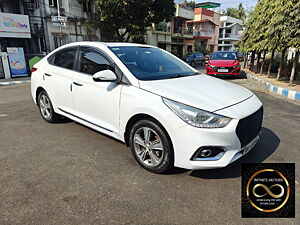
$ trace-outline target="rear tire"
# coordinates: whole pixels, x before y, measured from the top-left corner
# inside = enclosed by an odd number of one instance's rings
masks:
[[[49,123],[56,123],[61,121],[62,117],[62,116],[54,112],[53,106],[51,101],[48,95],[45,91],[41,91],[38,96],[38,102],[37,102],[42,118]]]
[[[132,153],[137,161],[142,167],[151,172],[156,173],[162,173],[172,168],[174,163],[173,148],[170,140],[166,132],[156,121],[152,120],[141,120],[136,122],[131,129],[129,136],[129,141]]]

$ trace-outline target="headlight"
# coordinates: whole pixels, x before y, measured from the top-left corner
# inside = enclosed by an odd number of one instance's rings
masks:
[[[209,64],[206,64],[209,66],[207,67],[214,68],[214,66]]]
[[[235,69],[241,66],[239,65],[241,64],[237,64],[237,65],[233,67]]]
[[[178,116],[184,121],[190,125],[195,127],[202,128],[222,128],[228,125],[231,120],[232,119],[223,116],[212,113],[202,110],[183,104],[164,98],[163,97],[163,102]]]

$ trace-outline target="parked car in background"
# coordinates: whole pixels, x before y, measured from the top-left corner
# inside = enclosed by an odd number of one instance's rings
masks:
[[[236,52],[237,56],[239,61],[242,62],[244,61],[244,53],[242,52]]]
[[[263,112],[262,102],[250,91],[238,85],[202,74],[170,53],[154,46],[125,43],[75,42],[56,49],[32,67],[31,91],[33,100],[39,108],[42,118],[49,123],[59,122],[63,116],[117,139],[131,147],[132,154],[140,165],[151,172],[160,173],[166,171],[174,166],[189,169],[207,169],[224,167],[246,154],[251,150],[258,140],[262,124]],[[115,156],[120,161],[124,160],[116,151]]]
[[[236,53],[234,52],[227,51],[223,51],[219,52],[213,52],[206,66],[206,74],[209,75],[216,75],[214,76],[223,75],[228,75],[239,76],[241,67]]]
[[[184,57],[183,58],[184,61],[193,67],[198,66],[204,66],[205,61],[205,57],[203,53],[201,52],[193,52],[188,54]]]

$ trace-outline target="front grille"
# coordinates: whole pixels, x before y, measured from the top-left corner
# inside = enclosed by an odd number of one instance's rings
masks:
[[[218,72],[218,69],[228,69],[230,73],[234,68],[235,67],[214,67],[214,71],[217,72]]]
[[[263,118],[263,105],[259,110],[249,116],[242,119],[239,122],[236,129],[236,133],[241,143],[241,146],[242,148],[252,141],[260,132]]]

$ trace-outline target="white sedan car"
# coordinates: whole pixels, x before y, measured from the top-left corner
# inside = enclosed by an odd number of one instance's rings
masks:
[[[51,123],[57,122],[64,116],[105,134],[122,141],[131,148],[133,154],[138,163],[147,170],[157,173],[161,173],[175,166],[190,169],[206,169],[224,167],[246,154],[257,142],[261,129],[263,114],[263,106],[259,99],[250,91],[237,85],[202,74],[168,52],[153,46],[125,43],[77,42],[60,47],[38,62],[32,70],[31,90],[34,102],[38,105],[43,119]]]

